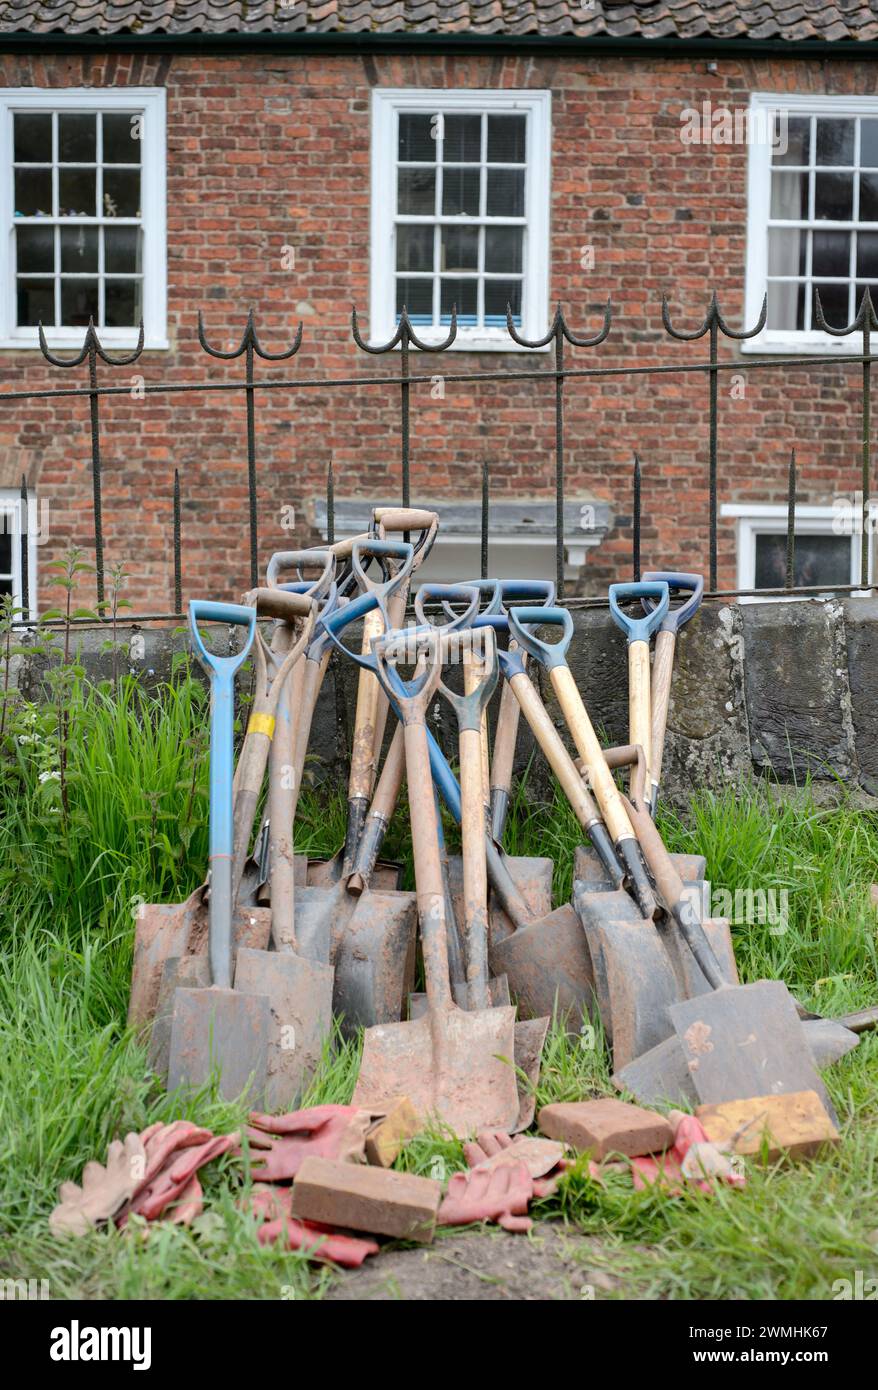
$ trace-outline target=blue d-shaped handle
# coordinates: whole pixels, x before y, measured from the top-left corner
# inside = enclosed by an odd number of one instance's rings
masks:
[[[257,613],[255,607],[204,600],[191,600],[189,604],[189,622],[193,643],[200,661],[209,671],[233,675],[247,658],[256,632]],[[199,622],[215,622],[246,627],[248,631],[242,651],[233,655],[222,657],[210,652],[205,646],[198,628]]]
[[[687,601],[678,607],[669,609],[660,626],[660,630],[676,634],[696,613],[702,602],[704,591],[704,577],[698,574],[681,572],[647,572],[644,576],[645,581],[667,583],[671,592],[689,592],[690,596]],[[641,602],[646,613],[653,612],[654,600],[646,596]]]
[[[669,585],[665,582],[641,582],[612,584],[609,589],[609,605],[611,614],[618,627],[625,633],[629,644],[639,641],[648,642],[654,632],[658,630],[669,609],[670,597]],[[655,599],[655,607],[642,618],[635,618],[623,612],[619,605],[623,600]]]
[[[549,580],[516,580],[502,580],[500,585],[502,601],[505,608],[511,603],[527,603],[548,606],[554,603],[556,590],[554,582]]]
[[[547,670],[566,665],[566,656],[573,634],[573,621],[569,612],[561,607],[519,607],[508,610],[509,632],[523,650],[540,662]],[[556,644],[543,641],[527,628],[527,624],[542,624],[562,627],[562,636]]]

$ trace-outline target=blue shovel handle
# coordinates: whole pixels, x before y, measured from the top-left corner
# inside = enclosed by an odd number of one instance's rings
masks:
[[[501,591],[501,581],[494,579],[479,579],[460,580],[457,584],[448,587],[464,590],[475,589],[479,594],[480,612],[488,614],[502,612]],[[443,601],[443,606],[448,616],[454,616],[450,604],[455,600],[453,595]],[[488,596],[487,602],[482,602],[484,594]],[[431,585],[433,592],[439,586]],[[422,585],[419,593],[427,586]]]
[[[414,565],[415,549],[410,543],[403,541],[396,542],[369,538],[354,542],[351,553],[351,563],[352,571],[362,591],[378,589],[386,599],[410,576]],[[401,562],[397,571],[380,583],[368,579],[363,561],[364,554],[369,559],[395,559]]]
[[[420,624],[433,626],[444,632],[456,631],[470,627],[478,611],[480,602],[480,594],[477,582],[452,584],[426,582],[420,586],[415,596],[414,605],[415,613]],[[444,611],[450,620],[444,624],[430,624],[424,612],[425,601],[432,600],[441,600]],[[452,602],[463,602],[468,605],[462,614],[455,613],[450,606]]]
[[[574,632],[572,617],[566,609],[555,607],[520,607],[509,610],[508,617],[510,634],[522,649],[537,660],[548,670],[567,665],[566,655]],[[528,624],[543,624],[562,627],[561,639],[555,644],[540,639],[528,628]]]
[[[658,630],[668,611],[670,600],[670,592],[667,582],[641,582],[616,583],[609,587],[609,605],[611,614],[618,627],[626,634],[629,645],[635,642],[648,642],[653,634]],[[621,601],[655,599],[655,607],[642,618],[635,618],[623,612],[620,606]]]
[[[209,939],[209,957],[212,982],[222,988],[231,986],[232,861],[234,844],[233,815],[233,740],[234,676],[248,656],[256,634],[257,615],[255,607],[194,600],[189,603],[189,624],[195,650],[199,660],[211,678],[209,803],[209,854],[211,885]],[[243,626],[247,631],[242,651],[232,656],[221,657],[207,651],[197,624],[210,621]]]
[[[555,583],[550,580],[501,580],[501,596],[503,608],[507,609],[510,603],[536,605],[547,607],[554,605],[556,593]]]
[[[702,602],[704,591],[704,577],[698,574],[681,572],[647,572],[644,576],[645,581],[666,583],[672,593],[689,593],[690,597],[680,606],[669,609],[660,626],[660,630],[676,634],[696,613]],[[641,599],[645,612],[651,612],[654,607],[654,600],[648,597]]]

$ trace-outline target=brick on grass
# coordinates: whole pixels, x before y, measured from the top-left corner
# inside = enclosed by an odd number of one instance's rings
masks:
[[[590,1150],[595,1159],[600,1159],[610,1153],[619,1153],[633,1157],[664,1151],[673,1145],[674,1129],[666,1118],[655,1112],[612,1098],[602,1098],[596,1100],[552,1104],[542,1108],[539,1114],[539,1129],[549,1137],[565,1142],[578,1151]]]
[[[710,1140],[718,1144],[729,1144],[734,1138],[733,1151],[742,1155],[761,1155],[766,1137],[768,1144],[767,1157],[770,1162],[786,1153],[793,1157],[804,1158],[814,1156],[825,1144],[838,1144],[839,1136],[819,1096],[811,1090],[750,1098],[697,1107],[695,1112]]]
[[[423,1124],[410,1100],[406,1097],[400,1097],[390,1105],[387,1114],[373,1124],[367,1132],[365,1144],[366,1159],[369,1164],[389,1169],[395,1161],[406,1141],[421,1131]]]
[[[295,1217],[336,1227],[429,1243],[433,1238],[438,1210],[442,1196],[442,1186],[438,1181],[378,1167],[356,1165],[315,1156],[306,1158],[300,1166],[293,1187],[291,1211]]]

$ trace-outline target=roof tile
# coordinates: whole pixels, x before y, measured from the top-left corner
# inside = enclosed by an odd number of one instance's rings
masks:
[[[645,40],[701,36],[799,40],[874,40],[878,33],[878,0],[596,0],[586,8],[580,0],[390,0],[207,0],[48,0],[0,0],[0,32],[125,34],[129,33],[208,34],[212,33],[369,32],[434,32],[488,34],[590,35],[639,36]]]

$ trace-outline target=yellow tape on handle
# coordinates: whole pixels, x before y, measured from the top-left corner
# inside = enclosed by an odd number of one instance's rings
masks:
[[[262,733],[272,740],[275,729],[276,722],[275,717],[267,713],[259,712],[254,712],[250,717],[247,728],[247,734],[254,733]]]

